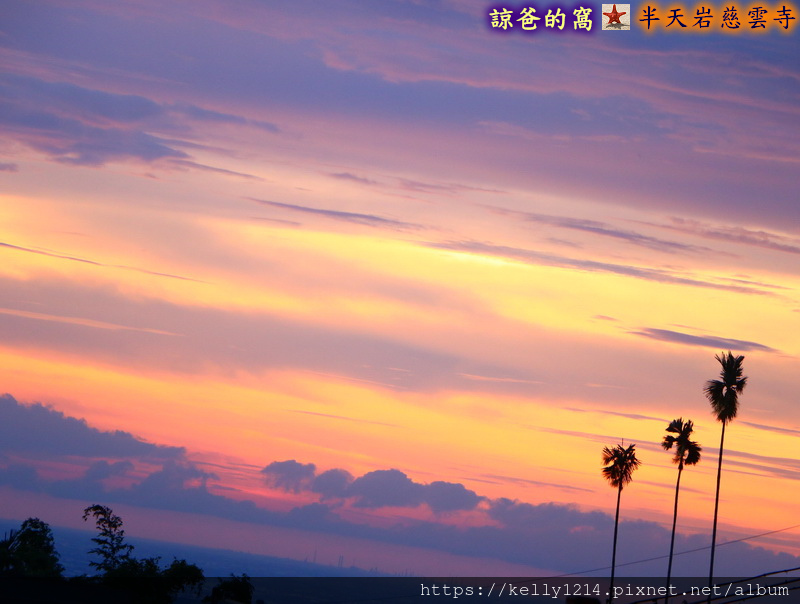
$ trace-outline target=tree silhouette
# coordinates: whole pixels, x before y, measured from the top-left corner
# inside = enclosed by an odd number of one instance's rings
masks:
[[[218,585],[214,586],[210,595],[205,597],[202,601],[206,604],[217,604],[231,602],[235,602],[238,604],[251,604],[254,588],[248,575],[244,574],[240,577],[232,575],[227,579],[220,579]]]
[[[704,387],[704,392],[712,407],[712,411],[716,417],[722,424],[716,488],[709,575],[709,586],[713,584],[714,565],[719,499],[725,430],[727,423],[736,417],[738,410],[738,396],[744,389],[748,378],[742,376],[743,371],[742,364],[745,357],[741,355],[735,357],[729,350],[727,354],[723,353],[714,356],[721,366],[720,380],[709,380]]]
[[[84,509],[83,518],[85,522],[92,515],[95,519],[95,523],[99,533],[98,537],[91,539],[98,546],[88,552],[92,554],[97,554],[101,558],[100,562],[89,562],[91,566],[106,574],[113,571],[131,559],[132,545],[124,543],[124,531],[122,527],[122,518],[112,513],[111,509],[105,506],[95,504]]]
[[[676,487],[668,569],[666,581],[667,588],[669,586],[671,577],[678,508],[679,489],[682,472],[685,465],[696,465],[700,460],[702,447],[696,442],[691,440],[691,435],[693,431],[693,423],[690,419],[685,422],[681,418],[671,421],[666,430],[668,433],[661,442],[663,447],[667,452],[675,448],[672,462],[678,465],[678,474]],[[665,599],[665,604],[670,600],[668,594]]]
[[[37,518],[29,518],[22,523],[20,530],[16,531],[12,530],[0,541],[0,575],[10,575],[42,578],[51,577],[61,577],[63,568],[59,561],[59,556],[54,547],[54,541],[50,527],[44,522]]]
[[[162,569],[160,565],[160,557],[150,557],[141,559],[130,557],[103,576],[103,581],[106,585],[132,595],[140,602],[146,602],[150,604],[170,604],[178,593],[186,590],[194,591],[199,595],[201,589],[204,582],[204,576],[200,568],[183,560],[174,560],[167,568]]]
[[[109,586],[135,596],[138,601],[156,604],[167,604],[173,601],[175,595],[184,590],[196,590],[198,595],[204,581],[202,570],[195,565],[176,559],[165,569],[161,569],[159,556],[139,559],[132,556],[133,546],[124,542],[123,520],[108,507],[95,504],[86,508],[83,517],[85,521],[91,516],[95,518],[99,536],[91,540],[98,545],[88,553],[100,555],[100,562],[90,562],[90,565],[102,572],[101,581]]]
[[[604,446],[603,453],[603,460],[604,466],[602,470],[603,475],[609,482],[611,486],[618,489],[613,543],[611,575],[609,593],[613,595],[613,591],[615,572],[617,542],[621,494],[624,486],[631,482],[633,473],[641,464],[635,453],[635,444],[631,444],[626,448],[621,443],[610,449]]]
[[[184,560],[174,559],[172,563],[160,573],[165,582],[167,590],[171,593],[176,593],[188,589],[194,589],[198,594],[205,580],[204,574],[200,568],[194,564],[189,563]]]

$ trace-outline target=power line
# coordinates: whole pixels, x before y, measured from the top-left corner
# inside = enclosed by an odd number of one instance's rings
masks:
[[[769,535],[788,531],[800,527],[800,523],[791,526],[724,542],[717,545],[723,546],[750,540]],[[359,599],[350,599],[330,601],[326,604],[357,604],[361,602],[366,602],[387,601],[407,597],[403,596],[386,597]],[[544,580],[606,570],[610,568],[609,566],[599,568],[547,577],[537,577],[537,580]],[[798,571],[800,567],[792,568],[769,572],[746,579],[750,580],[782,573]],[[667,558],[669,555],[664,555],[617,565],[617,567],[634,565],[645,562]],[[681,555],[695,552],[710,549],[710,545],[680,552],[673,555]],[[652,598],[641,601],[633,604],[641,604],[645,602],[653,602]],[[736,601],[742,601],[753,598],[758,596],[750,596]],[[526,578],[519,581],[520,583],[530,580]],[[793,591],[799,587],[790,587],[789,589]],[[789,584],[796,582],[796,580],[786,582]]]
[[[775,594],[771,593],[755,594],[749,593],[734,593],[732,596],[719,594],[711,596],[711,601],[725,599],[727,604],[761,598]],[[794,567],[765,573],[731,582],[730,586],[735,584],[748,583],[753,580],[765,578],[784,573],[794,572],[800,570],[800,567]],[[761,586],[765,588],[785,588],[788,596],[788,592],[800,589],[800,586],[794,586],[794,584],[800,582],[800,577],[786,579],[782,582]],[[659,598],[646,597],[647,598],[630,603],[631,604],[658,604]],[[709,599],[705,596],[701,599],[692,604],[701,604]],[[730,600],[726,598],[733,597],[738,599]],[[751,587],[748,591],[752,591]]]
[[[718,547],[759,538],[767,535],[779,533],[791,530],[800,527],[800,523],[792,526],[787,527],[741,538],[732,540],[717,544]],[[552,576],[551,578],[565,577],[590,573],[607,570],[612,567],[606,566],[582,571],[578,571]],[[618,567],[629,566],[652,561],[668,558],[668,554],[615,565]],[[700,551],[710,549],[710,545],[674,553],[674,556],[677,556]]]

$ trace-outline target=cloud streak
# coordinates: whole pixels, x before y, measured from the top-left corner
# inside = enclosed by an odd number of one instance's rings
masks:
[[[398,424],[393,424],[363,419],[331,414],[300,410],[291,410],[292,412],[320,417],[352,422],[390,427],[398,427]]]
[[[769,431],[792,436],[800,436],[800,430],[772,426],[750,422],[745,421],[741,421],[740,423],[762,430]]]
[[[427,242],[428,247],[470,254],[486,255],[520,261],[531,264],[609,273],[662,283],[672,284],[766,296],[773,296],[773,293],[750,287],[705,281],[680,276],[664,270],[628,265],[617,264],[567,257],[534,250],[518,248],[475,241],[451,241],[447,242]]]
[[[538,481],[533,480],[494,474],[481,474],[479,480],[481,481],[492,482],[496,484],[501,483],[521,484],[545,487],[550,487],[562,490],[576,492],[593,492],[592,490],[571,485]]]
[[[594,220],[562,216],[548,215],[530,212],[523,212],[490,206],[489,209],[496,214],[513,216],[529,222],[565,229],[584,232],[600,236],[624,241],[632,244],[650,249],[669,253],[688,252],[696,254],[711,252],[710,248],[661,239],[633,231],[618,229],[607,223]]]
[[[49,321],[115,331],[120,330],[131,331],[135,331],[160,335],[175,336],[181,335],[172,332],[155,329],[129,326],[76,317],[67,317],[6,308],[0,308],[0,314],[15,316],[36,320]]]
[[[741,244],[794,254],[800,254],[800,240],[773,232],[751,229],[740,226],[728,226],[716,225],[692,219],[672,217],[670,225],[647,223],[660,228],[693,235],[712,240]]]
[[[768,346],[756,342],[705,335],[699,336],[671,330],[652,328],[642,328],[637,331],[630,331],[631,334],[666,342],[677,343],[686,345],[707,347],[717,349],[725,349],[745,351],[777,352],[777,350]]]
[[[23,252],[76,262],[99,267],[115,268],[134,271],[155,276],[194,282],[202,283],[203,281],[184,276],[177,275],[124,265],[110,264],[66,254],[20,246],[4,242],[0,242],[0,247],[6,248],[11,250]]]
[[[635,413],[626,413],[613,411],[602,409],[584,409],[572,407],[565,407],[565,409],[582,413],[598,413],[627,418],[627,419],[648,420],[663,422],[667,421],[662,418],[646,415]]]
[[[253,198],[248,199],[262,205],[292,212],[325,217],[330,219],[363,226],[402,231],[423,229],[422,225],[400,221],[383,217],[377,215],[316,208],[292,204],[283,203]]]
[[[371,186],[378,186],[382,184],[377,181],[363,177],[358,176],[351,173],[345,172],[340,173],[329,173],[328,175],[332,177],[337,179],[342,180],[353,182],[364,185]]]

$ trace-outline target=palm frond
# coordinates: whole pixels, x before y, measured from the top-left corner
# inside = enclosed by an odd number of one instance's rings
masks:
[[[682,469],[684,464],[689,465],[694,465],[700,461],[700,453],[702,449],[698,443],[691,440],[691,435],[693,431],[693,423],[690,419],[684,422],[682,418],[677,419],[672,420],[666,429],[667,432],[676,434],[679,436],[666,435],[662,442],[662,447],[668,451],[675,447],[675,450],[672,461]]]
[[[686,465],[696,465],[700,461],[702,448],[696,441],[689,441],[687,448],[687,452],[685,462]]]
[[[742,375],[743,371],[742,363],[744,359],[743,355],[735,356],[730,351],[715,356],[716,360],[721,364],[720,380],[709,380],[704,387],[704,392],[712,407],[712,411],[719,422],[727,423],[736,417],[738,410],[738,395],[746,387],[747,377]]]
[[[612,448],[604,447],[603,452],[603,462],[605,466],[602,470],[603,475],[609,482],[612,487],[621,489],[626,485],[632,481],[632,474],[642,463],[637,459],[635,451],[635,444],[631,444],[627,448],[620,444]]]

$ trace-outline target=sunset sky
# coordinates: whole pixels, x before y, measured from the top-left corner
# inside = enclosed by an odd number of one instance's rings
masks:
[[[303,1],[243,0],[34,2],[0,2],[0,377],[0,517],[84,528],[80,510],[92,503],[108,504],[124,516],[129,535],[297,558],[419,574],[570,573],[609,566],[616,493],[600,475],[602,447],[635,442],[643,465],[623,493],[618,563],[667,555],[677,468],[659,445],[672,418],[693,419],[704,457],[682,477],[678,551],[709,545],[720,429],[703,394],[704,382],[719,375],[715,353],[742,353],[749,382],[726,436],[718,542],[777,532],[718,549],[720,575],[800,566],[800,408],[797,391],[800,321],[800,70],[798,32],[718,34],[627,31],[562,32],[497,32],[488,25],[489,2],[467,0]],[[707,567],[707,551],[676,560],[678,573]],[[664,572],[666,560],[625,567],[630,574]]]

